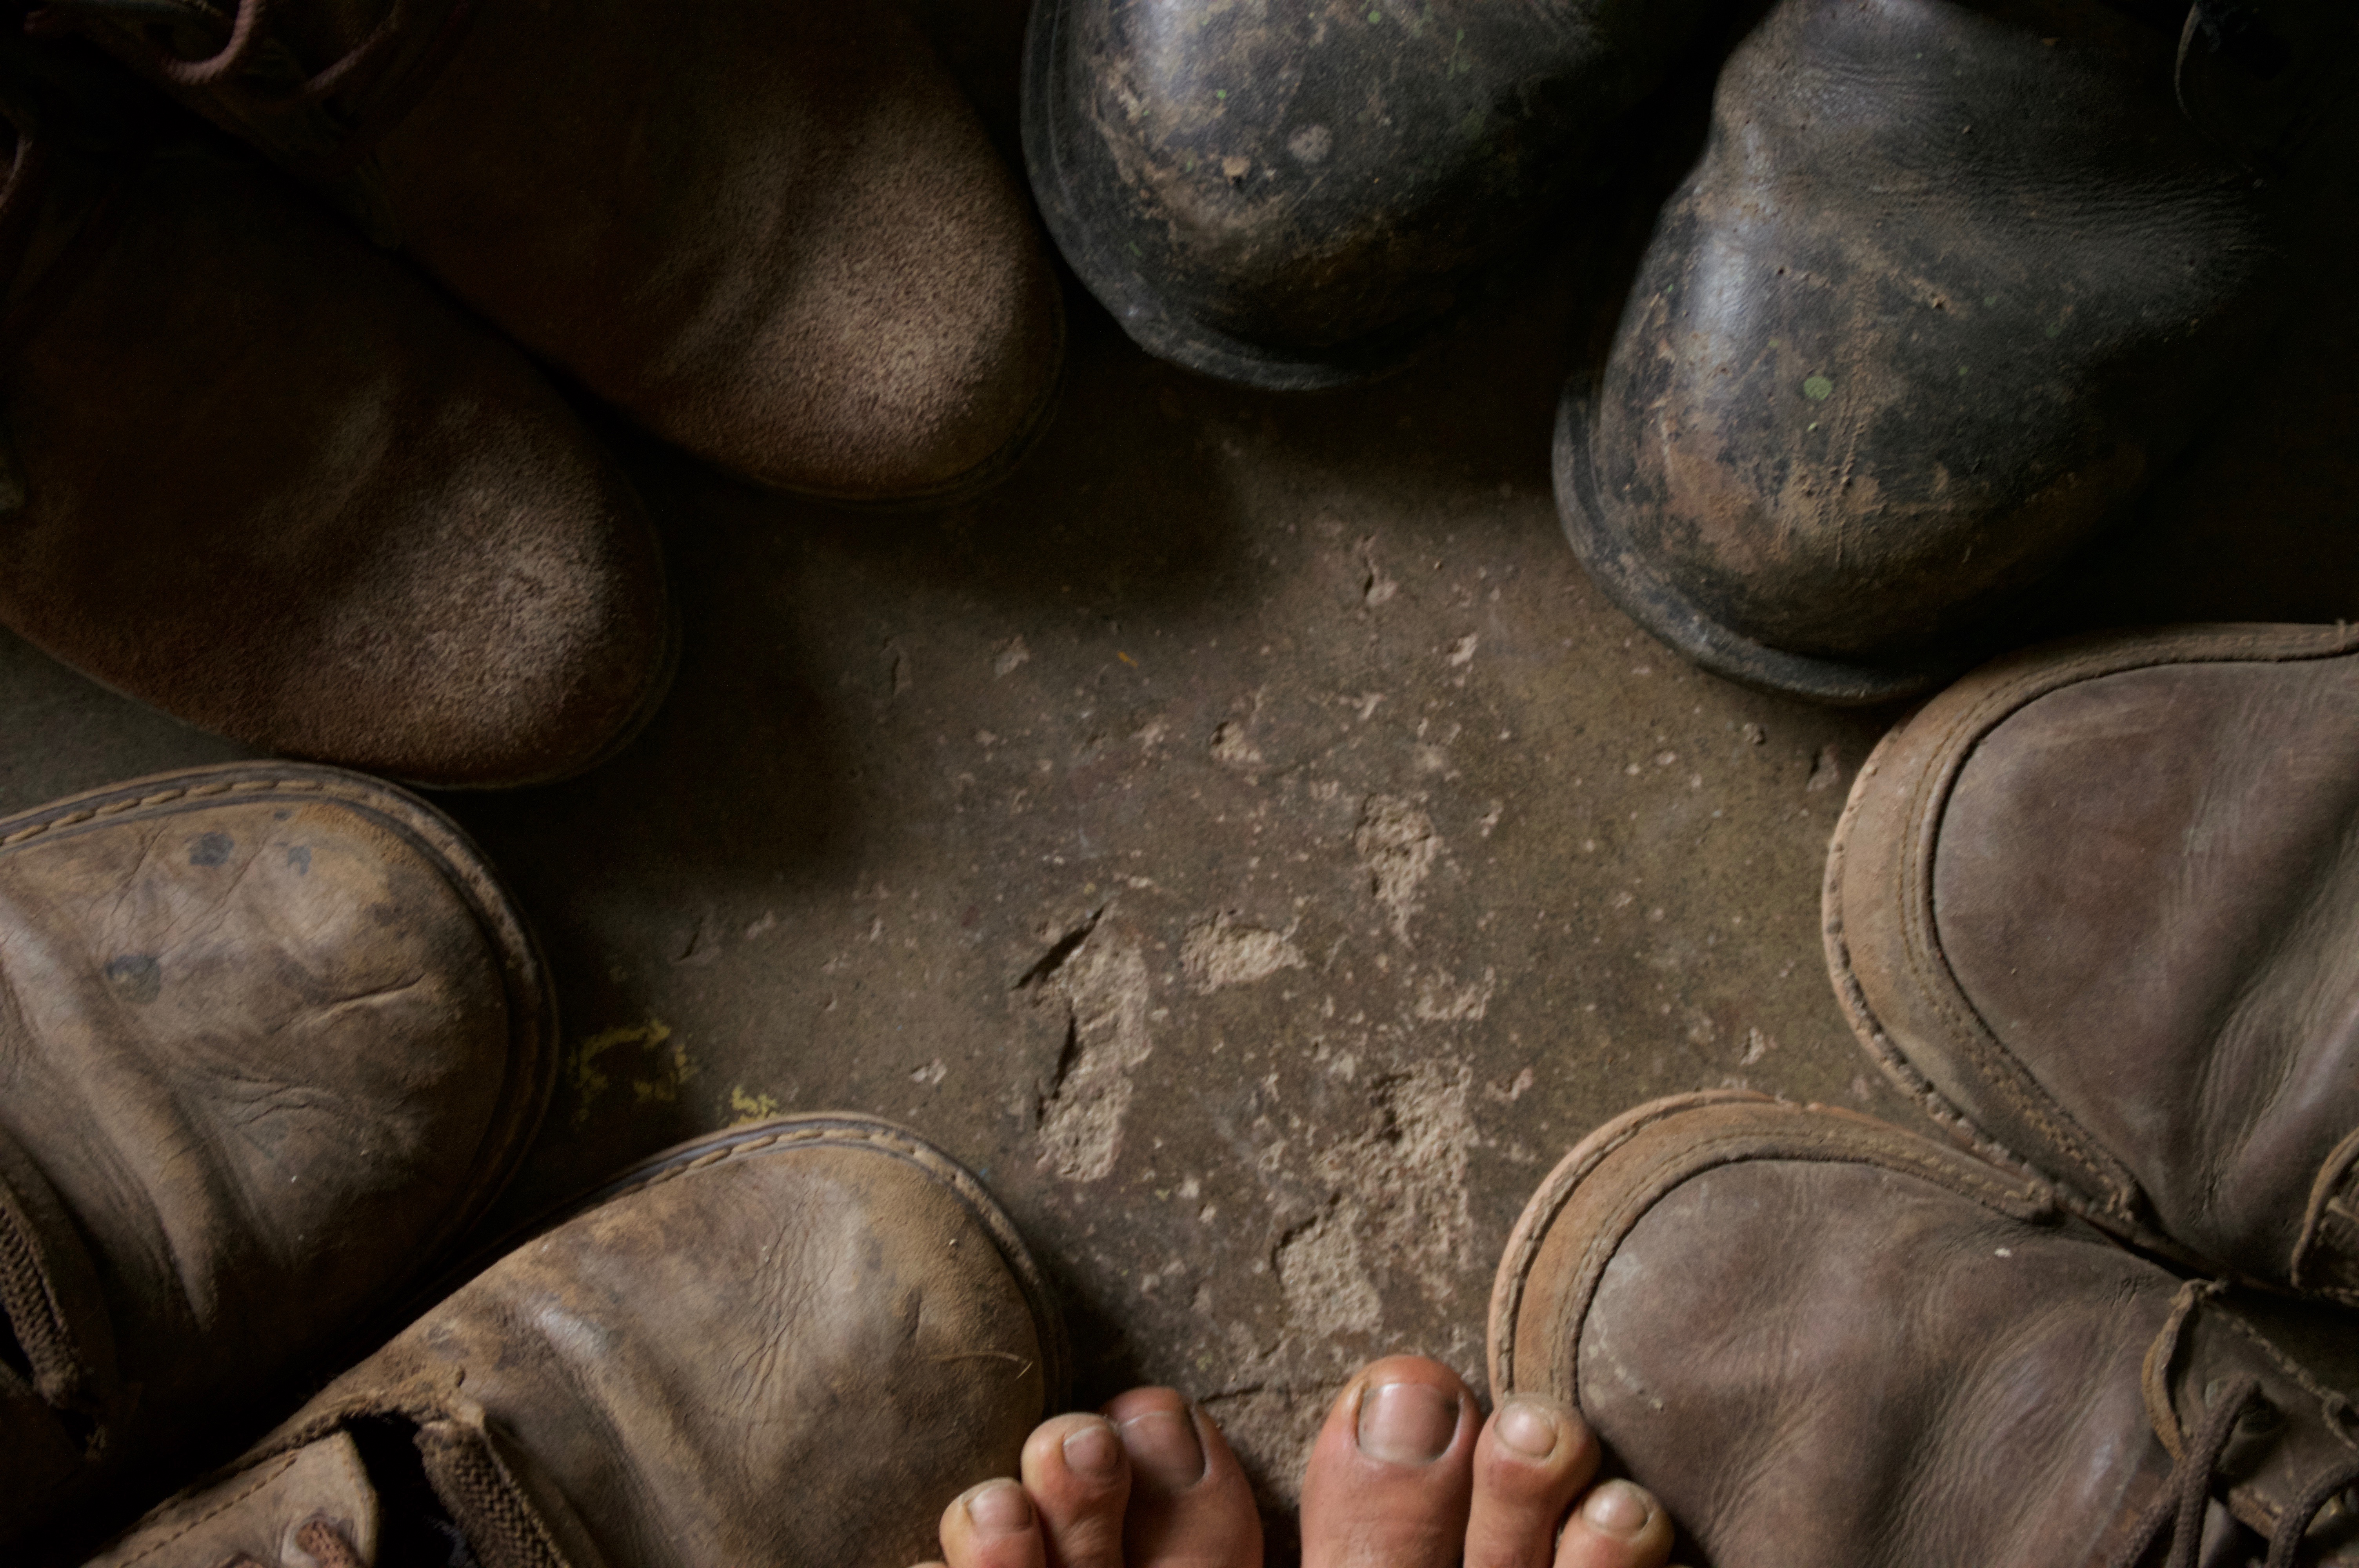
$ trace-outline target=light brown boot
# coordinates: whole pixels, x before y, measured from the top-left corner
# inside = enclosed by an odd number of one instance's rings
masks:
[[[2267,1550],[2268,1568],[2359,1563],[2353,1514],[2338,1499],[2359,1477],[2347,1368],[2330,1388],[2312,1361],[2259,1325],[2254,1306],[2212,1283],[2182,1281],[2059,1209],[2046,1185],[1854,1113],[1726,1091],[1660,1100],[1622,1116],[1585,1139],[1543,1183],[1511,1235],[1492,1298],[1490,1368],[1494,1397],[1536,1391],[1576,1405],[1628,1476],[1655,1494],[1689,1538],[1679,1555],[1726,1568],[2112,1568],[2248,1564]]]
[[[940,1511],[967,1485],[1014,1471],[1024,1437],[1065,1392],[1061,1325],[1011,1223],[972,1176],[910,1132],[863,1116],[784,1118],[685,1144],[620,1178],[572,1217],[509,1253],[317,1397],[226,1472],[154,1510],[89,1568],[309,1568],[311,1563],[374,1565],[396,1533],[456,1530],[484,1568],[735,1568],[783,1563],[899,1568],[929,1556]]]
[[[2239,626],[2091,638],[2009,657],[1961,680],[1888,736],[1861,771],[1834,838],[1824,890],[1826,946],[1836,989],[1862,1041],[1905,1090],[1984,1156],[2054,1181],[2067,1204],[2112,1231],[2202,1268],[2359,1305],[2359,635],[2341,627]]]
[[[555,1070],[555,1020],[545,971],[517,913],[479,854],[451,822],[413,797],[359,776],[291,763],[244,763],[139,780],[0,820],[0,1541],[74,1507],[106,1476],[255,1421],[484,1208],[513,1170],[545,1108]]]

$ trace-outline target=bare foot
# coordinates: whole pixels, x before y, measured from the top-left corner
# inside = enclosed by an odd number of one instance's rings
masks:
[[[1131,1390],[1110,1403],[1102,1415],[1069,1414],[1045,1422],[1029,1435],[1021,1456],[1022,1482],[987,1481],[951,1502],[940,1532],[948,1568],[1260,1568],[1261,1522],[1246,1478],[1217,1427],[1201,1410],[1170,1389]]]
[[[1449,1369],[1421,1357],[1393,1357],[1365,1368],[1337,1398],[1310,1460],[1302,1497],[1303,1568],[1664,1568],[1673,1541],[1670,1520],[1645,1490],[1620,1479],[1590,1486],[1601,1459],[1596,1442],[1576,1413],[1550,1400],[1518,1395],[1485,1423],[1473,1396]],[[1061,1415],[1035,1430],[1022,1453],[1022,1481],[989,1481],[962,1495],[944,1512],[941,1538],[945,1568],[1260,1568],[1261,1524],[1243,1473],[1212,1420],[1172,1390],[1142,1388],[1119,1396],[1101,1415]]]
[[[1516,1395],[1485,1423],[1472,1393],[1450,1369],[1423,1357],[1392,1357],[1364,1368],[1340,1394],[1317,1441],[1306,1474],[1302,1501],[1303,1568],[1452,1568],[1462,1560],[1467,1568],[1664,1568],[1673,1542],[1671,1521],[1649,1495],[1628,1481],[1612,1480],[1591,1487],[1602,1456],[1595,1440],[1576,1412],[1551,1400]]]

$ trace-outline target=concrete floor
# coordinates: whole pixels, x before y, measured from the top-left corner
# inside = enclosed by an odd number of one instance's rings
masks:
[[[1367,390],[1308,399],[1242,393],[1148,362],[1078,292],[1063,413],[1024,470],[981,503],[911,516],[853,515],[759,494],[617,431],[669,537],[688,640],[675,695],[641,741],[595,774],[554,789],[443,799],[509,874],[550,950],[567,1018],[565,1081],[504,1221],[681,1138],[777,1110],[854,1108],[913,1125],[984,1175],[1065,1287],[1086,1402],[1138,1380],[1170,1381],[1208,1402],[1278,1509],[1326,1400],[1361,1360],[1397,1349],[1439,1355],[1482,1387],[1483,1317],[1495,1253],[1531,1186],[1594,1123],[1649,1096],[1734,1083],[1910,1118],[1848,1036],[1823,974],[1816,906],[1823,846],[1855,767],[1892,713],[1833,713],[1751,693],[1690,670],[1602,600],[1559,535],[1546,464],[1555,393],[1617,299],[1620,246],[1572,241],[1547,272],[1409,373]],[[2192,617],[2359,617],[2352,309],[2314,309],[2134,525],[2088,561],[2060,626]],[[109,694],[0,634],[0,811],[235,750]],[[1013,52],[1005,29],[950,49],[972,73]],[[1643,227],[1643,197],[1625,191],[1597,226],[1625,240]]]

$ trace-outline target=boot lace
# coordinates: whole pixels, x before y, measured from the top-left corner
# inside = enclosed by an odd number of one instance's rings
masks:
[[[375,26],[340,59],[288,87],[271,86],[246,74],[269,39],[281,0],[232,0],[229,37],[213,55],[187,59],[155,49],[148,62],[164,81],[185,90],[211,90],[245,76],[239,88],[277,109],[302,108],[342,95],[354,107],[342,150],[316,169],[298,169],[315,178],[333,177],[358,160],[415,103],[456,49],[477,7],[478,0],[391,0]],[[23,24],[27,35],[46,38],[75,30],[85,18],[104,14],[114,0],[50,0],[28,12]],[[422,52],[408,50],[406,45],[421,27],[436,30]],[[397,74],[395,65],[407,55],[411,63]]]
[[[2260,1399],[2260,1380],[2249,1377],[2232,1386],[2180,1454],[2157,1499],[2140,1518],[2128,1541],[2108,1568],[2138,1568],[2156,1546],[2168,1539],[2171,1548],[2162,1568],[2195,1568],[2213,1476],[2243,1416]],[[2354,1456],[2314,1478],[2280,1517],[2272,1534],[2264,1568],[2294,1568],[2297,1551],[2313,1521],[2333,1498],[2359,1481],[2359,1456]]]
[[[223,47],[212,56],[190,59],[161,55],[154,62],[158,72],[175,85],[189,88],[209,87],[234,77],[253,62],[257,49],[269,34],[268,24],[277,8],[274,0],[236,0],[230,34]],[[346,54],[284,95],[292,102],[317,102],[348,86],[365,85],[379,72],[411,20],[412,0],[394,0],[374,28]],[[24,23],[27,33],[38,38],[52,37],[72,29],[76,13],[97,8],[76,0],[52,0],[28,13]]]

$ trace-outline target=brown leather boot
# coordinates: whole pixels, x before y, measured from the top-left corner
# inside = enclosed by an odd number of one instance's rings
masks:
[[[636,493],[542,376],[510,347],[239,150],[127,124],[58,46],[33,46],[0,28],[0,134],[15,139],[0,216],[0,623],[105,685],[246,744],[449,788],[523,784],[578,773],[628,741],[659,700],[669,674],[669,612],[659,551]]]
[[[717,0],[634,5],[550,0],[50,0],[38,20],[81,31],[200,111],[327,189],[383,243],[397,243],[489,319],[668,439],[770,486],[848,501],[900,500],[957,494],[998,478],[1044,419],[1062,353],[1058,288],[1014,179],[914,24],[897,5]]]
[[[274,1568],[397,1561],[393,1539],[461,1535],[485,1568],[715,1568],[786,1563],[900,1568],[931,1555],[939,1514],[966,1485],[1014,1470],[1024,1436],[1063,1395],[1065,1360],[1060,1324],[1011,1223],[970,1174],[907,1130],[861,1116],[783,1118],[683,1145],[622,1177],[574,1217],[509,1253],[318,1397],[227,1471],[159,1508],[92,1563],[92,1568]]]
[[[333,770],[257,762],[150,777],[0,820],[0,1541],[39,1526],[129,1464],[221,1437],[313,1366],[484,1208],[512,1172],[545,1108],[555,1070],[555,1021],[545,970],[515,908],[479,854],[447,818],[398,790]]]
[[[2359,1303],[2359,955],[2347,936],[2359,912],[2359,633],[2346,628],[2212,627],[2068,643],[1997,662],[1957,683],[1887,737],[1861,771],[1833,840],[1824,892],[1826,946],[1836,989],[1861,1040],[1908,1093],[1984,1156],[2055,1182],[2069,1206],[2117,1234],[2214,1271]]]
[[[1543,1184],[1513,1232],[1493,1296],[1489,1358],[1494,1394],[1533,1390],[1576,1404],[1628,1475],[1654,1492],[1714,1568],[2009,1563],[2014,1568],[2136,1568],[2169,1541],[2172,1565],[2246,1563],[2271,1537],[2270,1565],[2359,1562],[2350,1512],[2326,1506],[2359,1476],[2349,1401],[2270,1338],[2220,1286],[2181,1281],[2055,1208],[2046,1187],[1853,1113],[1723,1091],[1659,1101],[1626,1114],[1586,1139]]]

